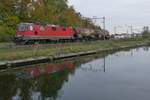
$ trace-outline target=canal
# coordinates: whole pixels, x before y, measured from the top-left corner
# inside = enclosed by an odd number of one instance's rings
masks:
[[[150,49],[148,46],[139,48],[109,53],[104,55],[99,55],[99,54],[91,56],[81,57],[76,58],[57,61],[52,63],[48,63],[28,66],[24,68],[18,69],[10,69],[6,71],[0,73],[0,100],[150,100]]]

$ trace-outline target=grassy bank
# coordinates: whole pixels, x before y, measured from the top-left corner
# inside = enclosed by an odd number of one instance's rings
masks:
[[[15,60],[27,58],[34,57],[44,56],[55,55],[59,55],[71,53],[74,53],[88,51],[99,49],[113,48],[121,46],[133,46],[137,44],[144,43],[149,43],[149,39],[130,39],[128,40],[114,40],[104,41],[90,42],[78,43],[66,44],[62,44],[51,46],[37,46],[39,45],[23,48],[18,48],[0,49],[0,61]]]

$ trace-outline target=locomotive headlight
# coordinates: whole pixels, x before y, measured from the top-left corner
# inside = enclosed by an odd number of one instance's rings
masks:
[[[17,35],[17,37],[23,37],[23,35]]]

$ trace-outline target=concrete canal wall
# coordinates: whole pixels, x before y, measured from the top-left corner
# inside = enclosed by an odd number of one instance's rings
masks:
[[[10,68],[16,68],[22,66],[22,67],[28,65],[36,64],[40,63],[44,63],[57,60],[63,59],[76,57],[90,55],[94,54],[101,53],[109,51],[114,51],[121,50],[129,48],[134,48],[143,46],[147,46],[150,44],[148,43],[140,43],[142,44],[138,44],[130,46],[122,46],[116,47],[105,49],[101,49],[90,51],[85,52],[73,53],[62,55],[50,56],[42,57],[34,58],[19,60],[12,61],[8,61],[0,63],[0,70],[4,70]]]

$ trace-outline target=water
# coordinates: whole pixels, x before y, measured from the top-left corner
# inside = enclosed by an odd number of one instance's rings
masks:
[[[150,73],[150,49],[147,47],[140,48],[134,49],[127,51],[122,51],[111,54],[107,54],[105,57],[100,57],[104,55],[94,56],[90,56],[82,58],[78,58],[73,60],[66,60],[58,62],[52,63],[44,64],[29,66],[27,68],[15,70],[11,70],[0,74],[0,100],[150,100],[150,77],[149,79]]]

